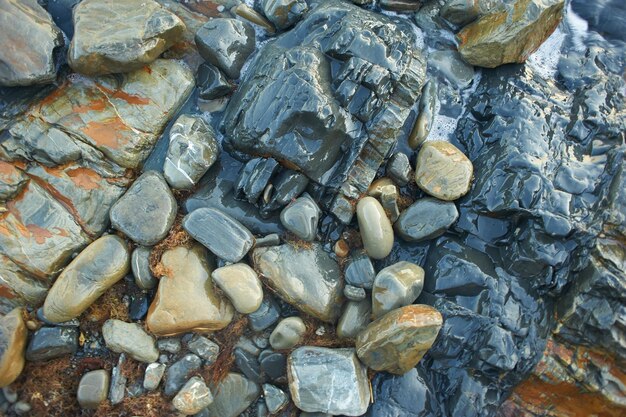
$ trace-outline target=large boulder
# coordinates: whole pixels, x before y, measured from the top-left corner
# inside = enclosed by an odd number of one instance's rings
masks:
[[[425,75],[425,62],[420,51],[415,48],[415,34],[407,22],[367,11],[345,2],[319,2],[293,30],[264,45],[252,62],[225,113],[226,145],[240,152],[274,158],[289,167],[297,168],[315,182],[331,188],[328,200],[339,193],[331,204],[333,213],[348,223],[354,212],[352,201],[367,190],[385,156],[395,143],[414,103],[418,98]]]
[[[139,69],[155,60],[167,49],[182,38],[185,26],[181,19],[152,0],[84,0],[76,6],[73,13],[74,27],[74,36],[71,42],[68,55],[68,63],[75,71],[89,75],[98,75],[125,72]]]
[[[56,79],[56,66],[54,58],[55,49],[63,45],[63,37],[61,32],[45,9],[35,0],[0,0],[0,38],[3,42],[3,46],[0,50],[0,86],[20,86],[49,83]]]

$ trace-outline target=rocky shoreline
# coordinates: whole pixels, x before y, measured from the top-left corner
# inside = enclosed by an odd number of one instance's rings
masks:
[[[0,53],[0,387],[0,415],[195,416],[553,416],[622,415],[626,407],[624,307],[626,303],[624,161],[626,126],[624,36],[616,28],[626,12],[615,0],[592,6],[577,0],[382,1],[224,0],[177,2],[167,0],[0,0],[0,33],[7,44]]]

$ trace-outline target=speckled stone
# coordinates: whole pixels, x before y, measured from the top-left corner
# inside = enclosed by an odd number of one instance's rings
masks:
[[[415,178],[418,186],[425,192],[430,195],[445,201],[453,201],[465,195],[470,189],[473,173],[473,166],[471,162],[460,150],[450,143],[441,141],[431,141],[424,144],[419,153],[417,158]]]
[[[443,323],[442,315],[431,306],[423,305],[409,305],[392,311],[371,323],[358,334],[356,341],[356,350],[361,361],[370,368],[379,371],[385,371],[396,374],[403,374],[415,366],[433,344]]]

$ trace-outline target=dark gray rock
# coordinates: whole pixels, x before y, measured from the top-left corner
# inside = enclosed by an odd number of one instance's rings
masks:
[[[262,2],[264,15],[280,30],[284,30],[292,26],[299,21],[308,10],[308,6],[306,0],[265,0]]]
[[[272,190],[271,195],[267,203],[264,202],[261,207],[261,213],[267,215],[271,212],[283,207],[298,197],[306,188],[310,180],[303,174],[299,172],[291,170],[283,169],[280,173],[276,175],[272,182]]]
[[[289,364],[288,370],[289,384],[292,399],[297,407],[301,410],[309,412],[323,412],[335,415],[360,416],[367,410],[370,400],[369,382],[367,378],[367,368],[357,359],[354,349],[333,349],[307,346],[298,348],[291,353],[288,360]]]
[[[214,208],[201,208],[185,216],[183,223],[184,229],[193,237],[205,246],[218,257],[230,262],[237,262],[243,258],[254,244],[254,238],[250,231],[237,221],[228,215]]]
[[[262,331],[274,324],[280,318],[280,308],[274,299],[270,295],[266,295],[263,300],[258,310],[248,315],[249,325],[253,331]]]
[[[253,28],[250,24],[235,19],[225,18],[214,18],[205,24],[196,32],[195,41],[199,52],[203,58],[223,71],[229,78],[234,79],[239,78],[241,69],[249,56],[255,50],[255,33]]]
[[[280,245],[281,241],[280,236],[277,234],[269,234],[271,235],[264,236],[256,239],[255,243],[255,247],[261,247],[276,246]]]
[[[370,323],[370,319],[372,307],[371,299],[366,298],[361,301],[348,301],[345,305],[341,316],[338,322],[336,330],[337,334],[340,338],[354,339],[362,329],[363,329]]]
[[[424,198],[418,200],[402,212],[400,216],[393,226],[395,230],[401,238],[409,242],[417,242],[436,238],[445,233],[458,218],[459,214],[455,204],[451,202],[447,202],[432,198]]]
[[[316,202],[306,192],[282,210],[280,218],[283,226],[300,238],[306,241],[311,241],[315,240],[317,233],[318,223],[321,215],[321,211]]]
[[[196,77],[196,83],[199,93],[200,98],[207,100],[211,100],[225,96],[233,91],[233,87],[224,76],[219,69],[212,65],[204,62],[198,69]]]
[[[120,199],[111,207],[110,216],[112,226],[123,233],[134,241],[142,245],[151,246],[157,243],[165,237],[173,224],[177,209],[177,204],[167,183],[161,174],[154,171],[148,171],[140,176]]]
[[[438,90],[438,85],[436,80],[430,79],[424,85],[418,107],[418,114],[413,128],[409,136],[408,143],[412,149],[416,149],[424,143],[433,125],[438,100],[437,96]]]
[[[351,202],[367,189],[380,165],[400,134],[400,130],[418,96],[424,77],[424,61],[419,51],[414,48],[414,33],[406,22],[396,21],[343,2],[321,2],[292,30],[265,45],[253,62],[225,111],[224,124],[227,145],[238,151],[259,156],[270,156],[304,173],[309,179],[336,190],[330,192],[329,201],[343,183],[336,201],[330,203],[333,213],[347,224],[355,211]],[[374,59],[371,51],[381,51]]]
[[[398,12],[405,12],[407,13],[417,11],[423,5],[423,0],[380,0],[380,6],[382,9],[395,11]]]
[[[78,329],[73,327],[42,327],[34,333],[27,347],[25,356],[28,361],[44,361],[66,355],[75,353],[78,347]]]
[[[372,263],[369,257],[363,252],[353,252],[346,265],[344,273],[346,281],[349,285],[366,289],[371,289],[373,285],[376,274]]]
[[[164,391],[165,395],[171,396],[177,393],[187,381],[192,372],[196,371],[201,367],[202,363],[201,359],[197,356],[193,354],[187,354],[167,368],[165,376],[165,382]]]
[[[219,148],[213,128],[199,116],[181,115],[175,122],[170,131],[170,141],[163,169],[164,177],[173,189],[188,189],[193,188],[216,160],[219,154]]]
[[[200,335],[195,335],[187,344],[189,350],[203,359],[207,365],[214,363],[218,356],[220,351],[219,347],[216,343],[205,337]]]
[[[401,152],[396,152],[391,156],[387,162],[386,169],[386,175],[390,177],[396,183],[401,186],[405,186],[411,179],[411,168],[408,156]]]
[[[286,381],[287,358],[285,354],[277,352],[267,351],[263,351],[259,357],[261,369],[263,373],[263,376],[272,381],[278,383],[285,383]],[[265,352],[269,352],[264,355]]]
[[[255,401],[260,394],[261,390],[257,384],[236,373],[230,373],[216,386],[210,388],[214,395],[214,402],[206,408],[210,416],[231,417],[237,417]]]
[[[120,404],[124,399],[127,379],[122,373],[122,368],[124,364],[125,360],[125,355],[122,353],[119,357],[117,365],[112,369],[111,373],[111,377],[108,398],[112,405]]]
[[[2,70],[0,74],[0,86],[20,86],[50,83],[56,79],[56,65],[53,54],[57,48],[64,44],[62,33],[52,20],[47,11],[34,0],[1,0],[0,5],[0,36],[6,46],[0,52],[0,66]]]
[[[132,252],[131,259],[131,267],[135,281],[138,287],[144,290],[149,290],[155,287],[159,283],[152,274],[150,267],[149,256],[150,258],[151,248],[143,246],[139,246]]]
[[[257,383],[262,382],[261,371],[259,362],[257,358],[251,353],[241,348],[234,348],[234,353],[235,363],[237,367],[248,379]]]
[[[243,200],[247,200],[251,204],[256,204],[259,199],[268,185],[271,178],[278,168],[278,164],[273,158],[255,158],[246,163],[240,172],[235,185],[235,193],[236,197]]]
[[[428,63],[429,69],[432,69],[438,73],[451,84],[457,88],[462,89],[467,88],[473,81],[475,74],[474,68],[465,62],[457,51],[449,50],[442,51],[436,51],[430,54],[428,58]],[[432,96],[429,100],[433,100]]]

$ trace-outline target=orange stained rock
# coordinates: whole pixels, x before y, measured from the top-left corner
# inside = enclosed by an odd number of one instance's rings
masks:
[[[114,98],[121,99],[125,101],[129,104],[138,105],[146,105],[151,103],[150,99],[136,95],[130,94],[122,90],[112,90],[105,87],[97,83],[97,88],[111,97],[109,98]],[[149,72],[147,72],[151,74],[151,70],[148,68]]]
[[[97,145],[107,147],[113,149],[119,149],[128,143],[129,139],[126,133],[132,130],[117,116],[101,121],[91,121],[81,128],[82,132],[93,140]]]
[[[95,189],[100,188],[100,182],[102,181],[102,177],[97,173],[90,169],[82,167],[78,167],[67,171],[67,174],[75,185],[86,190],[91,190]]]

